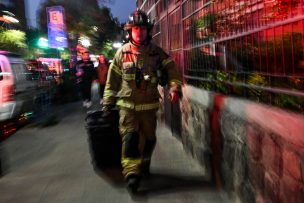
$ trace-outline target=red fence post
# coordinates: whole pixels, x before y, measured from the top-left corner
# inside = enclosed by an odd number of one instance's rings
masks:
[[[219,120],[220,116],[220,113],[224,105],[224,102],[225,96],[219,94],[214,96],[214,102],[212,110],[210,119],[211,133],[211,140],[212,160],[212,177],[218,190],[222,187],[222,183],[220,175],[220,171],[221,153],[221,139],[220,124]]]

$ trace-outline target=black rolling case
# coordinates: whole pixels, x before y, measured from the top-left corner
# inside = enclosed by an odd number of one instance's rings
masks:
[[[120,167],[121,153],[121,145],[122,147],[121,139],[118,128],[119,119],[118,110],[116,109],[112,109],[111,113],[107,115],[101,111],[92,111],[87,113],[86,122],[86,127],[88,135],[88,140],[90,148],[91,156],[93,165],[99,169],[110,167]]]

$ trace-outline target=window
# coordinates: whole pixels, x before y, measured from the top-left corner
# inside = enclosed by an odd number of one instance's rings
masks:
[[[11,65],[15,78],[15,80],[18,82],[19,81],[32,80],[32,77],[29,75],[31,74],[28,70],[25,64],[19,63],[12,63]]]

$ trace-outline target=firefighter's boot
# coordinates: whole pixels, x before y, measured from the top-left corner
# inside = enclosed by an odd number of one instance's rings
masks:
[[[137,191],[139,186],[140,180],[140,176],[136,174],[132,174],[128,176],[127,179],[127,189],[133,194],[135,194]]]

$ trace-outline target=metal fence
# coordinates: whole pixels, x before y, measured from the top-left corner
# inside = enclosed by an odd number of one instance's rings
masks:
[[[155,23],[153,35],[155,42],[166,50],[174,59],[182,72],[187,83],[208,90],[240,97],[304,113],[304,0],[183,0],[153,0],[145,0],[138,5],[150,14]]]

